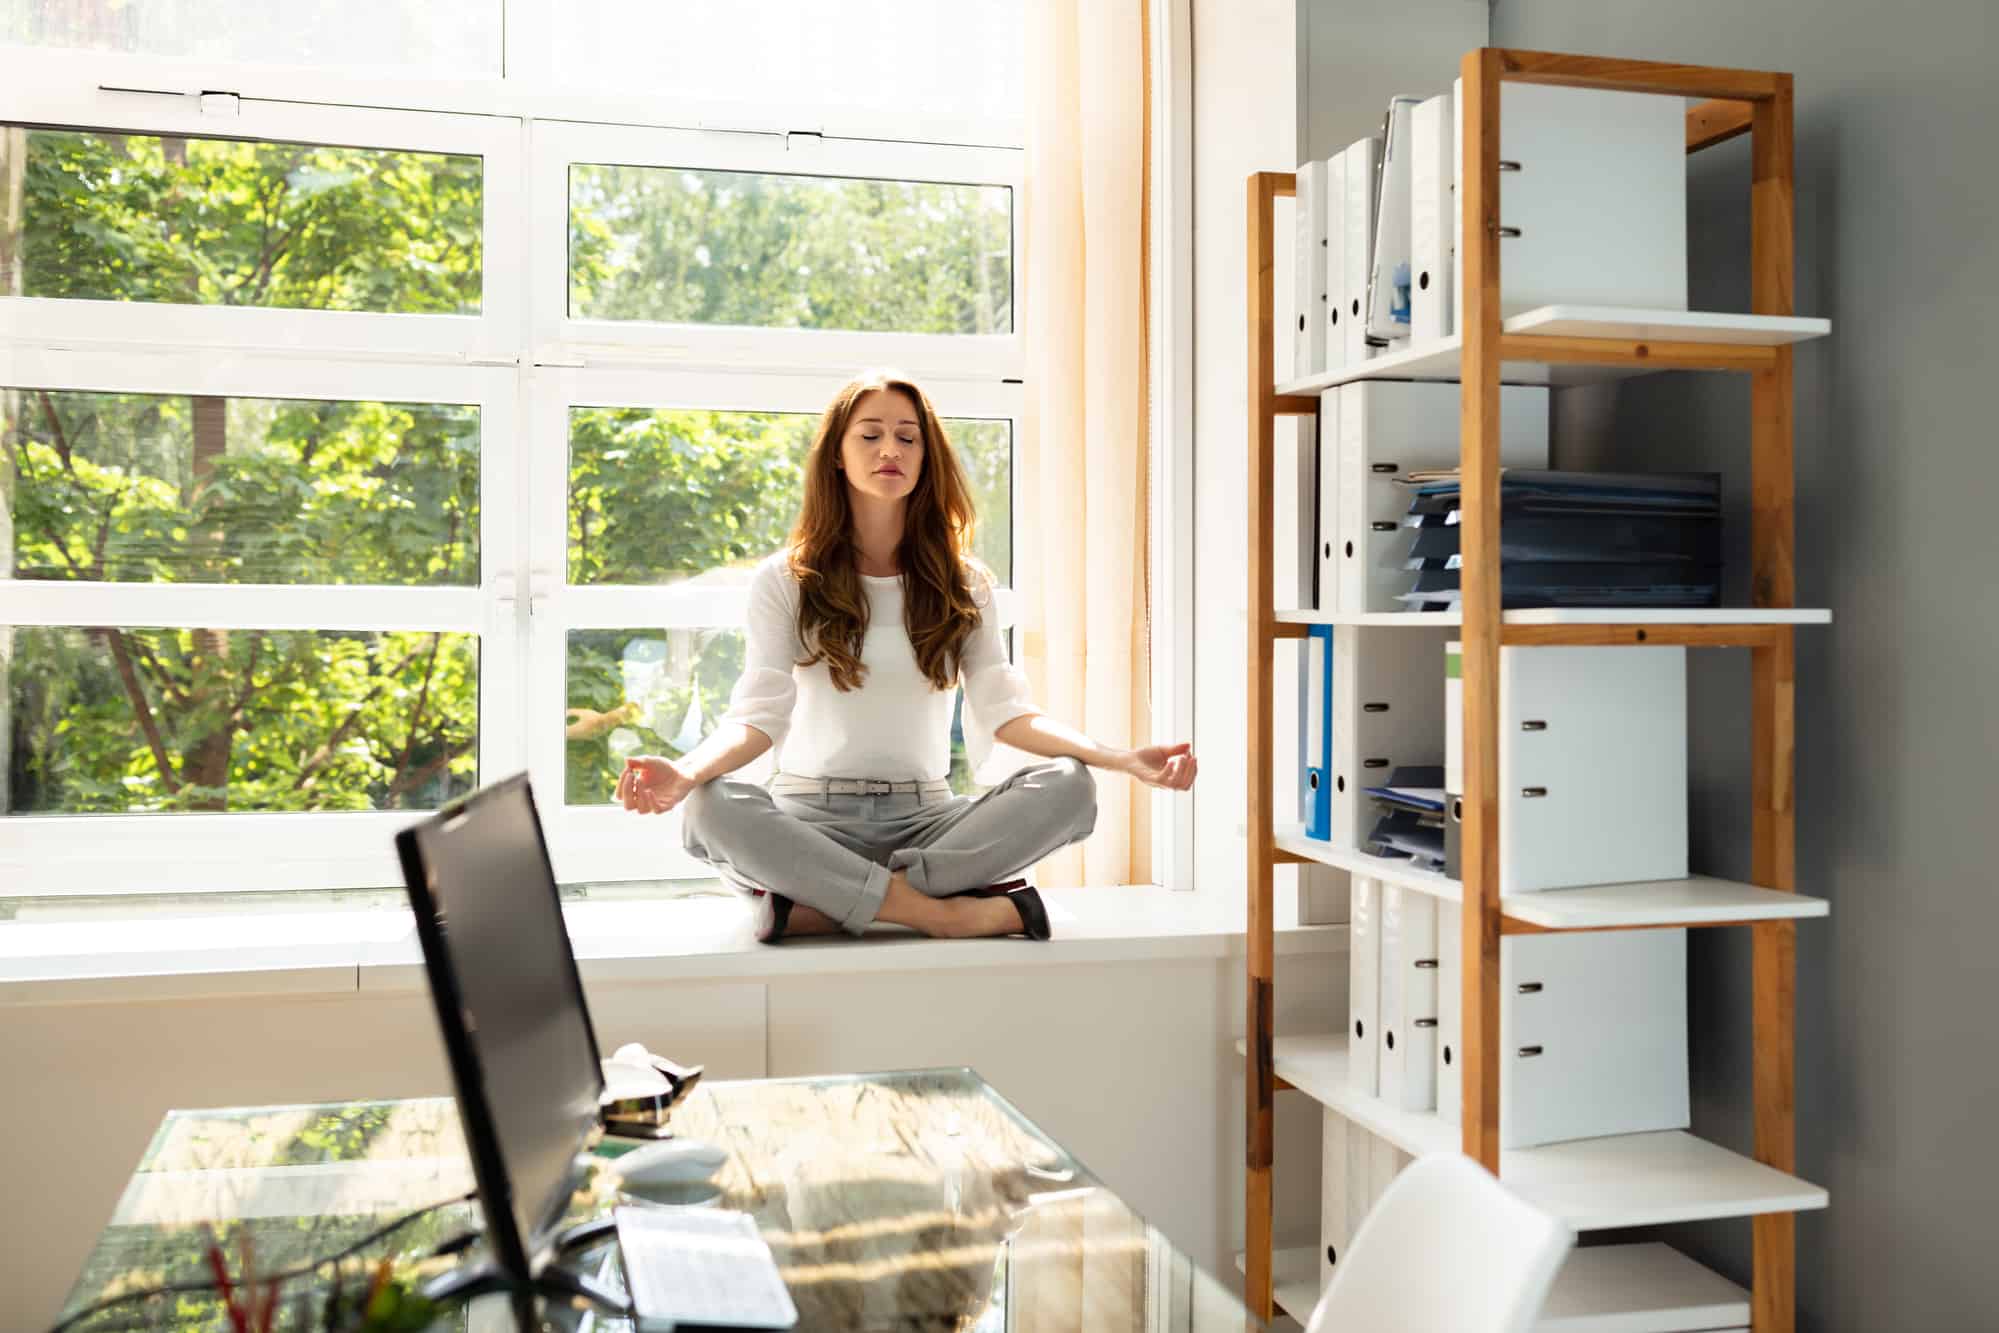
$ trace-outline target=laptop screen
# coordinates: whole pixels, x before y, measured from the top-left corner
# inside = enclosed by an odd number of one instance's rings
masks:
[[[490,786],[397,837],[458,1092],[458,1101],[490,1231],[501,1232],[510,1220],[513,1237],[492,1236],[496,1258],[525,1278],[561,1217],[574,1185],[573,1162],[596,1136],[602,1080],[598,1053],[527,778],[522,774]]]

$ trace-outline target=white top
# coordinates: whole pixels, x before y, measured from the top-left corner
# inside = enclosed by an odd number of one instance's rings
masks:
[[[950,772],[950,733],[956,689],[936,690],[921,672],[905,625],[901,577],[861,576],[870,604],[870,619],[860,658],[868,670],[862,687],[844,692],[835,689],[828,664],[797,665],[808,655],[797,631],[801,592],[782,552],[759,564],[750,586],[745,666],[724,719],[749,725],[769,736],[779,771],[811,777],[869,778],[899,781],[945,779]],[[1009,661],[994,611],[991,586],[975,574],[971,591],[983,614],[963,647],[961,673],[965,699],[964,729],[971,770],[982,781],[996,780],[985,772],[995,751],[994,732],[1013,718],[1036,712],[1025,676]]]

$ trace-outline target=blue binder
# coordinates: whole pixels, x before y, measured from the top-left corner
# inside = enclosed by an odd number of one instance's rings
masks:
[[[1306,703],[1302,713],[1300,808],[1307,837],[1330,841],[1332,829],[1332,766],[1334,626],[1310,626],[1305,643],[1306,652],[1303,672]]]

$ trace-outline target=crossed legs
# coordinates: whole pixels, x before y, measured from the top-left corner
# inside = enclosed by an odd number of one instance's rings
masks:
[[[686,850],[714,865],[739,889],[780,894],[792,902],[786,934],[859,933],[874,919],[904,925],[935,937],[971,937],[1017,933],[1023,924],[1012,903],[1004,900],[952,896],[1005,878],[1054,850],[1088,836],[1095,823],[1094,782],[1086,767],[1068,758],[1027,766],[976,800],[939,803],[880,818],[863,815],[860,800],[830,808],[807,802],[777,802],[761,787],[719,779],[695,790],[683,807]]]

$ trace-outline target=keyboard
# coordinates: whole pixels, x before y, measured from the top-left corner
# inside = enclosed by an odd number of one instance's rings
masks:
[[[640,1331],[690,1325],[754,1329],[790,1329],[799,1317],[771,1253],[750,1214],[706,1208],[623,1208],[616,1209],[615,1222],[635,1321]]]

